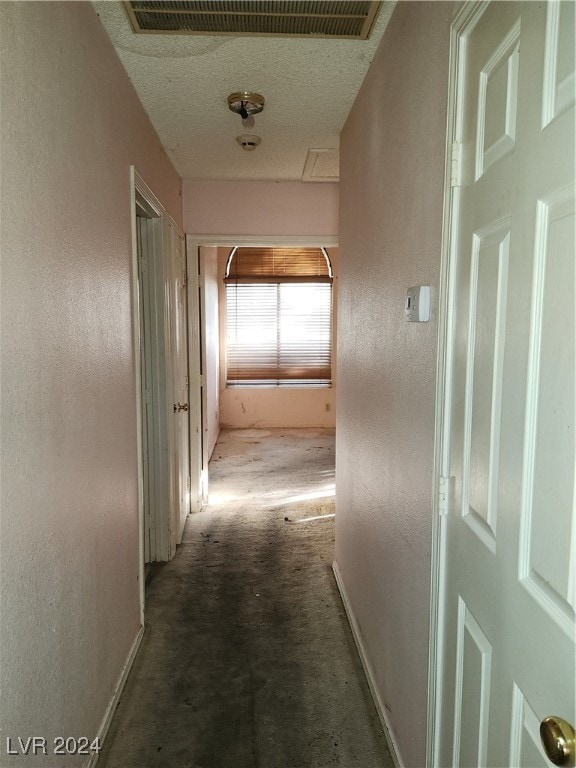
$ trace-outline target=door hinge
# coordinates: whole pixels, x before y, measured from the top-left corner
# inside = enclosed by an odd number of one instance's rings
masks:
[[[188,476],[187,481],[187,490],[189,494],[191,490],[191,480],[190,476]]]
[[[451,187],[456,187],[461,186],[463,151],[463,144],[460,142],[452,141],[451,158],[451,177],[450,181]]]
[[[450,478],[439,476],[438,497],[438,510],[441,517],[447,516],[449,511],[449,505],[451,485]]]

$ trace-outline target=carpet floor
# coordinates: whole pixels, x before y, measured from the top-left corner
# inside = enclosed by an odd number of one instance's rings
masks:
[[[222,430],[210,464],[210,504],[187,521],[182,544],[171,562],[152,567],[146,590],[146,631],[98,763],[98,768],[387,768],[393,766],[365,680],[331,568],[334,542],[334,430]]]

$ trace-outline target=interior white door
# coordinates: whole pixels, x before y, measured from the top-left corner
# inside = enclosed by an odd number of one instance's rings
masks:
[[[200,291],[199,244],[188,234],[186,246],[188,271],[187,275],[188,283],[188,307],[189,371],[190,439],[191,512],[199,511],[202,506],[202,407],[203,367],[200,322]]]
[[[188,325],[186,275],[186,263],[184,237],[170,224],[171,245],[170,249],[171,263],[169,286],[170,296],[170,326],[171,332],[170,353],[172,376],[172,416],[173,422],[172,437],[172,471],[174,515],[174,523],[173,527],[175,544],[180,543],[186,519],[190,511],[190,445],[189,422],[188,341],[187,329]]]
[[[163,224],[161,216],[138,192],[136,198],[136,232],[138,267],[138,281],[140,312],[140,337],[141,351],[140,368],[142,395],[142,458],[144,563],[169,558],[168,523],[164,521],[163,511],[168,505],[167,493],[169,488],[168,461],[162,448],[166,433],[165,404],[165,378],[162,372],[165,353],[164,342],[164,283],[162,262]]]
[[[442,473],[451,478],[450,501],[444,525],[444,579],[439,729],[435,759],[439,766],[485,766],[523,768],[551,765],[541,746],[539,727],[543,718],[555,714],[575,724],[575,625],[576,535],[574,484],[575,450],[574,46],[574,2],[496,2],[480,6],[459,33],[454,162],[456,177],[452,200],[450,313],[452,318],[446,391],[447,418]]]
[[[155,557],[154,480],[153,466],[154,434],[154,424],[151,399],[148,394],[152,389],[152,344],[149,318],[151,314],[150,305],[150,283],[148,271],[149,251],[148,243],[149,225],[143,211],[137,207],[136,226],[137,250],[139,277],[138,281],[140,312],[140,330],[141,348],[140,371],[142,393],[142,439],[143,513],[144,562],[149,564]]]

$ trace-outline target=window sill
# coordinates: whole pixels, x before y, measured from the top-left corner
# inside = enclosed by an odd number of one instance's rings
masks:
[[[226,384],[226,389],[234,390],[235,389],[251,389],[255,390],[270,389],[305,389],[309,390],[313,389],[322,390],[334,388],[332,383],[298,383],[300,382],[278,384],[274,383],[256,383],[252,382],[250,383]]]

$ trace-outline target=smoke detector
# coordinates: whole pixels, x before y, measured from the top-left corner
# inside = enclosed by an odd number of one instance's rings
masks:
[[[256,135],[250,134],[245,134],[240,136],[236,137],[236,140],[245,151],[254,151],[261,142],[261,137]]]

